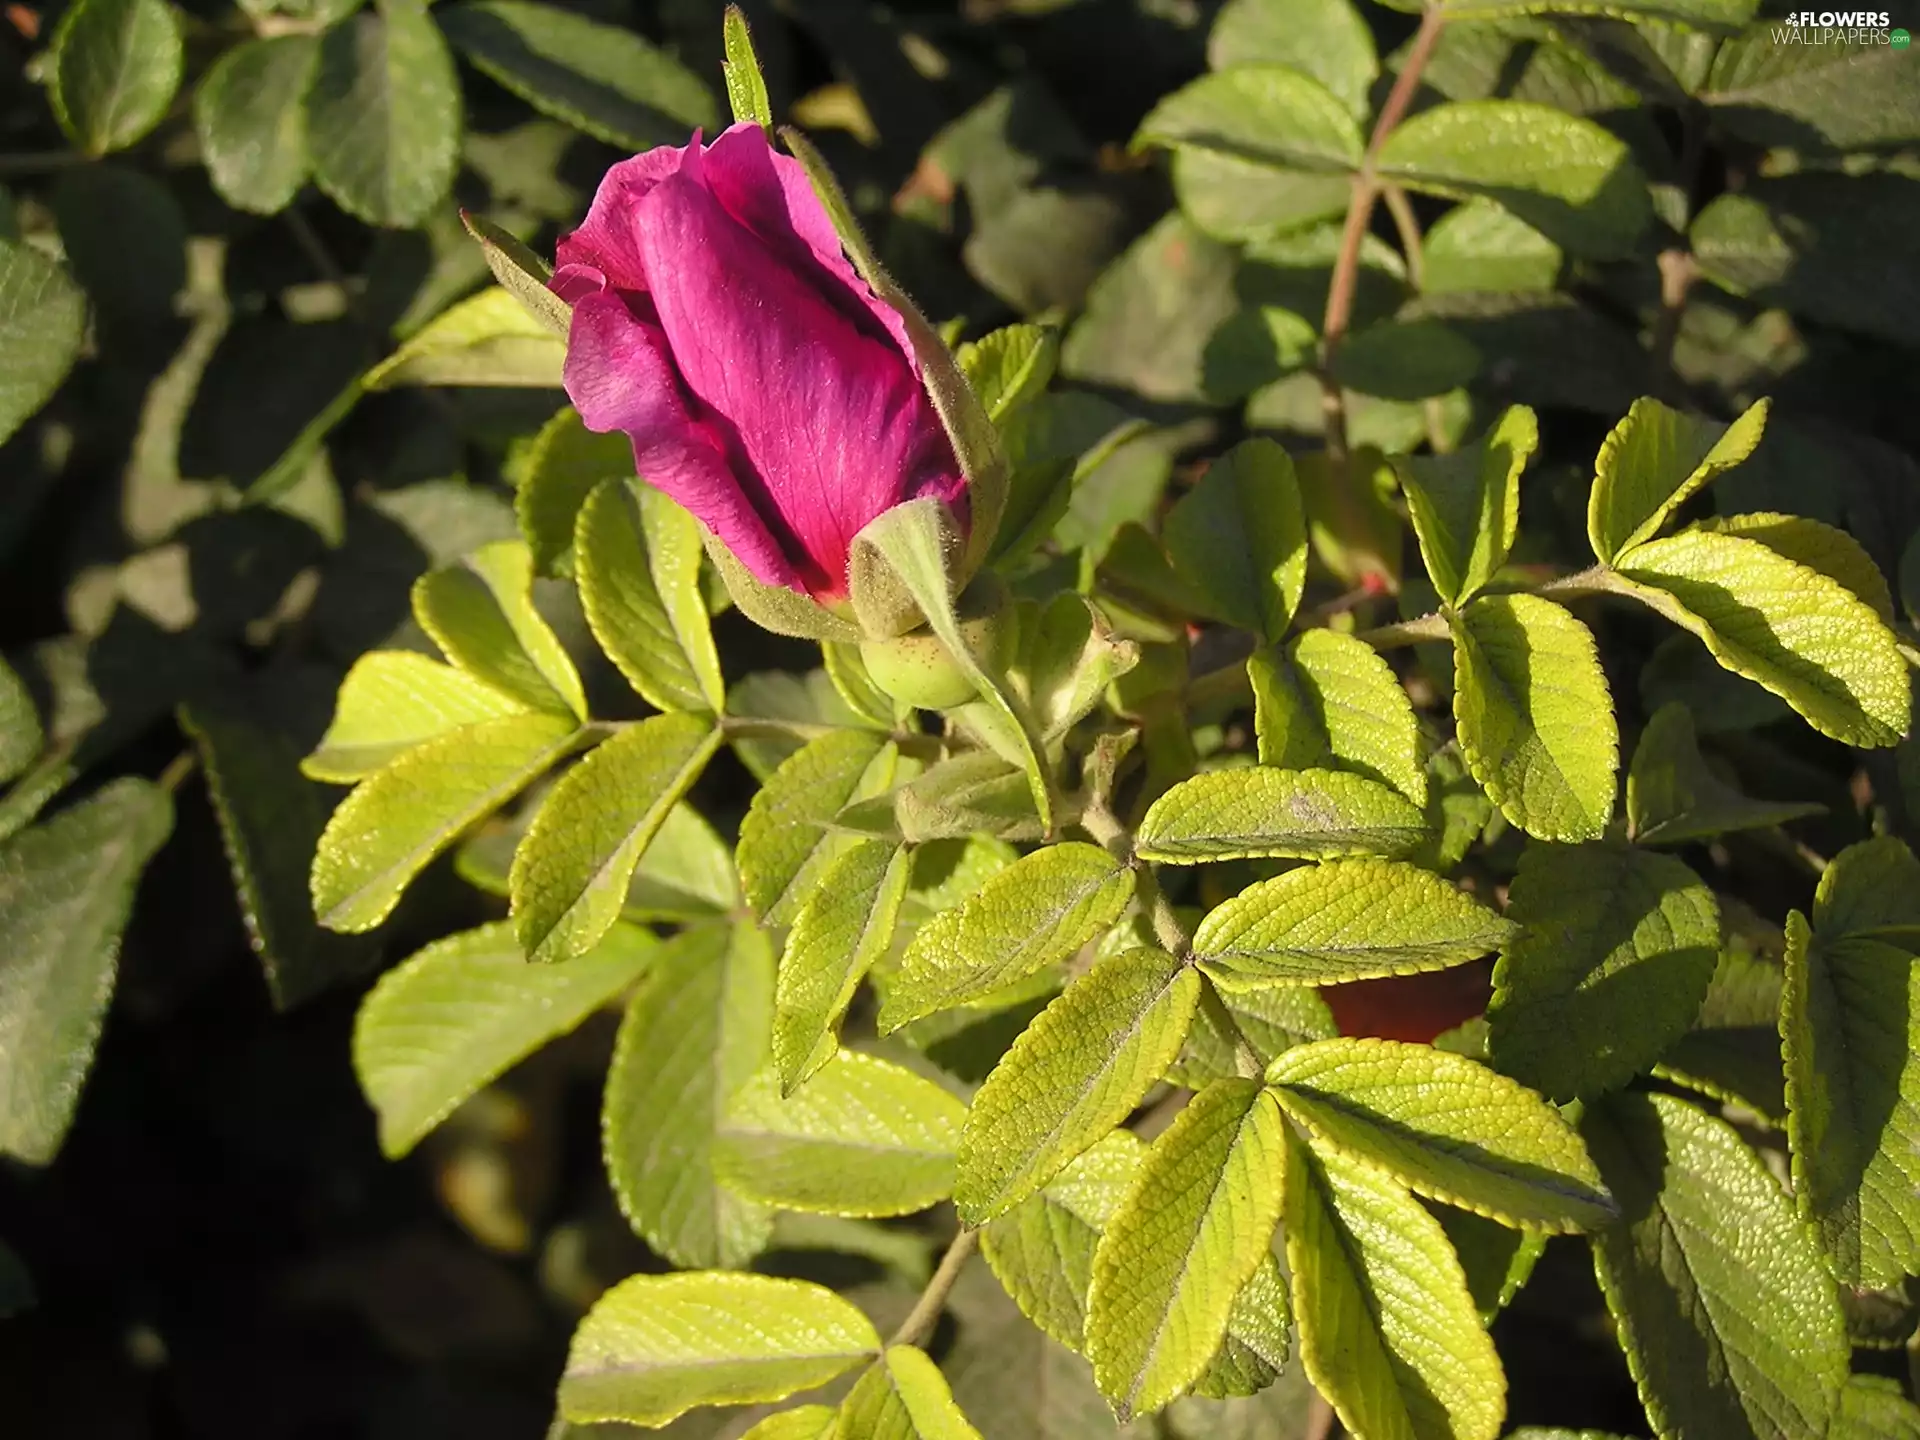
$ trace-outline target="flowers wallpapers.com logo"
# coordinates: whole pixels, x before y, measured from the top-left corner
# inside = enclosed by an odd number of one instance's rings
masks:
[[[1777,44],[1881,44],[1904,50],[1910,43],[1910,34],[1905,28],[1893,28],[1891,13],[1886,11],[1820,11],[1807,10],[1790,13],[1782,23],[1771,26],[1771,37]]]

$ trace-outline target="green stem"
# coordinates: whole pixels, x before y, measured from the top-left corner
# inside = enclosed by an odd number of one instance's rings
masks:
[[[1356,637],[1377,649],[1387,649],[1422,643],[1447,641],[1451,639],[1451,633],[1446,617],[1436,612],[1410,620],[1390,624],[1362,632]]]
[[[932,1333],[961,1271],[979,1244],[979,1230],[963,1226],[948,1247],[924,1290],[912,1310],[889,1340],[887,1345],[922,1345]]]

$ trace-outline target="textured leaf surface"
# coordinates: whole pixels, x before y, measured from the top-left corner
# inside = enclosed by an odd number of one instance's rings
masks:
[[[940,1086],[890,1062],[843,1049],[794,1092],[783,1099],[777,1077],[769,1070],[751,1079],[732,1102],[715,1150],[715,1168],[722,1181],[743,1195],[781,1208],[853,1216],[889,1216],[923,1209],[947,1197],[953,1185],[955,1151],[967,1107]]]
[[[1261,766],[1199,775],[1179,783],[1153,803],[1137,830],[1136,850],[1145,859],[1177,864],[1257,857],[1318,859],[1365,853],[1400,854],[1412,849],[1426,836],[1423,812],[1397,792],[1354,774],[1314,769],[1291,771]]]
[[[62,1144],[93,1057],[115,978],[119,944],[144,866],[172,832],[174,811],[169,794],[145,780],[127,777],[112,781],[82,802],[0,845],[0,1151],[37,1166],[51,1163]]]
[[[1520,474],[1538,445],[1538,423],[1531,409],[1511,406],[1491,429],[1472,444],[1445,456],[1396,457],[1393,463],[1403,486],[1427,571],[1442,599],[1453,605],[1464,603],[1489,582],[1505,562],[1517,534]]]
[[[1781,960],[1759,951],[1751,941],[1737,933],[1729,935],[1693,1029],[1667,1050],[1656,1073],[1716,1098],[1741,1103],[1783,1129],[1786,1113],[1779,1015],[1784,980]]]
[[[976,1224],[1000,1215],[1047,1184],[1061,1169],[1121,1122],[1178,1053],[1199,998],[1200,975],[1163,952],[1140,948],[1105,958],[1067,988],[1023,1032],[977,1093],[962,1136],[955,1201],[964,1219]]]
[[[1175,571],[1197,589],[1224,620],[1276,643],[1286,632],[1304,587],[1307,555],[1306,524],[1291,461],[1279,444],[1267,439],[1246,440],[1212,463],[1197,484],[1170,509],[1163,524],[1162,537]]]
[[[1699,752],[1690,711],[1681,703],[1668,703],[1653,714],[1641,736],[1629,769],[1626,791],[1630,833],[1640,844],[1678,844],[1743,829],[1772,826],[1822,812],[1818,804],[1757,800],[1748,797],[1719,777]]]
[[[1639,545],[1620,557],[1619,570],[1630,579],[1652,589],[1647,602],[1700,637],[1720,663],[1780,696],[1821,733],[1862,748],[1891,745],[1906,731],[1910,716],[1909,681],[1894,639],[1869,606],[1836,581],[1785,558],[1754,538],[1696,530]]]
[[[1058,359],[1058,336],[1055,330],[1040,325],[1018,324],[1002,327],[958,349],[955,356],[989,417],[997,425],[1002,425],[1012,414],[1042,394],[1053,375]]]
[[[1474,776],[1510,822],[1537,838],[1565,841],[1598,838],[1613,813],[1619,742],[1610,695],[1591,631],[1562,607],[1532,595],[1484,596],[1455,615],[1455,712],[1460,742]]]
[[[1651,217],[1645,180],[1626,145],[1596,123],[1547,105],[1515,100],[1482,100],[1439,105],[1414,116],[1393,130],[1377,156],[1381,173],[1411,188],[1460,199],[1478,196],[1497,201],[1512,213],[1574,254],[1597,259],[1620,258],[1629,252]]]
[[[722,739],[707,716],[662,714],[634,724],[601,744],[559,780],[540,808],[516,852],[510,881],[515,929],[529,958],[541,962],[570,959],[592,947],[621,913],[636,866],[671,811],[697,779]]]
[[[1202,77],[1162,100],[1140,125],[1134,144],[1186,149],[1291,171],[1342,173],[1358,166],[1363,147],[1360,132],[1347,106],[1310,74],[1283,64],[1249,64]]]
[[[1221,10],[1208,36],[1208,57],[1211,68],[1222,71],[1247,65],[1272,64],[1290,66],[1317,79],[1358,117],[1366,115],[1369,88],[1379,69],[1371,32],[1349,0],[1231,0]]]
[[[310,881],[315,914],[327,928],[345,931],[371,930],[387,917],[412,879],[472,824],[492,813],[565,755],[579,741],[572,718],[526,712],[466,727],[418,745],[358,785],[333,812],[314,857]]]
[[[1898,1382],[1881,1376],[1857,1375],[1851,1377],[1842,1391],[1834,1426],[1830,1433],[1831,1440],[1920,1440],[1920,1409],[1906,1398]]]
[[[1844,530],[1809,518],[1773,512],[1756,512],[1710,518],[1701,522],[1699,529],[1731,534],[1758,541],[1777,554],[1838,581],[1845,589],[1867,603],[1882,620],[1891,626],[1896,619],[1891,591],[1876,562],[1857,539]]]
[[[627,481],[610,481],[596,491],[579,514],[576,552],[581,603],[596,639],[635,689],[659,709],[723,711],[725,692],[700,584],[702,548],[698,521],[660,492]]]
[[[883,1033],[939,1010],[975,1001],[1071,956],[1114,924],[1133,895],[1134,876],[1099,846],[1070,841],[1037,851],[991,878],[953,912],[922,927],[908,947],[890,983],[879,1021]]]
[[[1372,1168],[1311,1152],[1299,1139],[1290,1137],[1286,1161],[1283,1222],[1300,1350],[1308,1373],[1350,1432],[1372,1440],[1494,1440],[1505,1411],[1505,1378],[1491,1341],[1482,1328],[1464,1274],[1439,1224],[1403,1186]]]
[[[1679,860],[1613,843],[1566,848],[1531,845],[1522,856],[1510,893],[1508,917],[1522,928],[1495,966],[1495,993],[1488,1010],[1490,1052],[1499,1068],[1561,1103],[1614,1089],[1653,1064],[1691,1025],[1713,975],[1721,943],[1719,909],[1709,888]]]
[[[1920,100],[1916,100],[1909,73],[1901,68],[1909,56],[1890,45],[1831,31],[1823,44],[1779,44],[1772,35],[1775,22],[1760,22],[1718,48],[1701,93],[1719,127],[1761,145],[1850,150],[1920,139]]]
[[[0,441],[7,439],[50,398],[77,358],[82,341],[86,310],[85,295],[62,266],[31,246],[0,236],[0,344],[9,359],[0,370]]]
[[[1785,1042],[1786,1094],[1796,1196],[1803,1215],[1817,1224],[1837,1276],[1852,1286],[1890,1287],[1920,1267],[1920,1058],[1915,1055],[1920,979],[1912,938],[1898,944],[1869,935],[1817,932],[1796,912],[1789,914],[1780,1028]],[[1848,883],[1849,858],[1859,847],[1838,856],[1821,880],[1828,895]],[[1920,867],[1908,863],[1906,880],[1920,878]],[[1888,849],[1899,842],[1881,839],[1867,844]]]
[[[644,150],[663,143],[683,144],[690,127],[716,127],[721,118],[709,87],[676,60],[629,29],[603,23],[558,7],[521,0],[471,0],[450,8],[439,18],[448,36],[479,69],[535,107],[600,140],[626,150]]]
[[[843,1404],[834,1440],[982,1440],[959,1409],[939,1368],[919,1349],[898,1344],[887,1349],[882,1358],[863,1375]]]
[[[166,0],[81,0],[64,13],[51,43],[49,98],[62,127],[79,148],[94,157],[132,145],[155,127],[164,116],[180,83],[183,66],[183,45],[179,20]]]
[[[805,1405],[778,1412],[761,1421],[741,1435],[740,1440],[831,1440],[838,1416],[837,1409],[824,1405]]]
[[[1729,1125],[1667,1095],[1623,1093],[1591,1107],[1581,1128],[1623,1212],[1624,1222],[1594,1237],[1595,1266],[1624,1351],[1656,1433],[1807,1440],[1828,1434],[1850,1355],[1839,1302],[1814,1240],[1763,1163]]]
[[[366,372],[360,383],[368,390],[384,390],[407,386],[447,386],[550,389],[560,385],[566,345],[538,316],[528,311],[513,294],[499,287],[490,287],[451,306],[406,339],[394,353]]]
[[[1589,497],[1588,530],[1594,553],[1603,563],[1612,563],[1623,552],[1652,538],[1685,501],[1722,473],[1745,460],[1759,443],[1768,412],[1767,402],[1758,402],[1731,425],[1722,425],[1673,410],[1648,396],[1636,402],[1604,441],[1596,461],[1596,477]]]
[[[465,726],[509,718],[522,710],[521,702],[455,668],[412,651],[373,651],[358,658],[340,686],[333,720],[315,751],[302,762],[302,771],[312,779],[345,783],[362,780],[417,746]]]
[[[749,905],[768,925],[789,925],[836,853],[851,842],[823,828],[848,802],[883,789],[892,777],[894,753],[883,735],[849,728],[818,737],[784,761],[754,797],[741,825],[736,861]]]
[[[527,546],[519,541],[500,541],[483,547],[458,563],[427,573],[414,585],[413,606],[420,625],[457,667],[530,708],[586,719],[587,707],[578,673],[553,632],[531,603],[532,559]]]
[[[1427,788],[1418,723],[1407,695],[1387,661],[1364,641],[1323,628],[1303,632],[1283,652],[1262,647],[1248,659],[1248,675],[1253,691],[1260,764],[1281,769],[1347,769],[1389,785],[1417,805],[1425,805]]]
[[[1491,952],[1513,935],[1514,927],[1441,878],[1407,863],[1354,858],[1305,866],[1252,886],[1211,910],[1194,935],[1194,953],[1209,974],[1231,988],[1271,985],[1316,985],[1446,968]]]
[[[842,853],[823,873],[820,885],[797,915],[779,965],[771,1048],[782,1087],[790,1091],[831,1059],[837,1050],[840,1022],[861,980],[891,946],[911,872],[910,850],[884,841],[860,841]]]
[[[547,1042],[574,1029],[589,1014],[616,997],[638,978],[659,947],[649,934],[632,926],[616,926],[598,947],[565,966],[529,965],[507,924],[493,924],[437,941],[386,973],[361,1004],[355,1019],[353,1050],[354,1071],[378,1118],[381,1149],[390,1159],[404,1155],[470,1096]]]
[[[24,772],[40,754],[44,741],[44,733],[32,694],[13,667],[0,658],[0,782],[11,781]]]
[[[285,35],[233,45],[208,71],[193,97],[195,126],[209,178],[223,200],[240,209],[262,214],[277,213],[291,202],[309,174],[305,99],[318,67],[319,41],[312,35]]]
[[[1557,245],[1495,203],[1476,199],[1452,209],[1431,227],[1425,238],[1422,289],[1428,295],[1483,292],[1525,292],[1551,290],[1559,274],[1563,254]]]
[[[522,536],[529,547],[538,574],[573,573],[576,526],[581,509],[603,480],[629,478],[635,471],[631,443],[622,431],[604,434],[588,431],[571,405],[560,409],[534,436],[520,462],[514,506]]]
[[[318,71],[308,98],[308,136],[315,181],[342,209],[374,226],[406,227],[418,224],[447,193],[457,170],[462,102],[452,58],[423,0],[380,0],[378,15],[363,13],[328,29],[322,37]]]
[[[602,1135],[607,1173],[622,1209],[636,1230],[654,1250],[681,1266],[741,1266],[765,1244],[772,1226],[767,1210],[719,1185],[714,1174],[714,1140],[730,1104],[767,1058],[775,963],[766,937],[752,926],[704,926],[683,932],[660,949],[622,1022],[603,1097]]]
[[[1284,1109],[1313,1135],[1317,1146],[1386,1168],[1414,1190],[1516,1226],[1551,1231],[1587,1229],[1607,1223],[1616,1213],[1581,1142],[1558,1112],[1530,1090],[1466,1057],[1420,1045],[1373,1039],[1334,1039],[1289,1049],[1270,1064],[1266,1076]]]
[[[1152,1147],[1095,1252],[1085,1341],[1098,1383],[1122,1417],[1158,1409],[1198,1379],[1223,1339],[1235,1298],[1266,1257],[1280,1213],[1286,1129],[1278,1105],[1255,1081],[1225,1080],[1200,1092]]]
[[[657,1427],[696,1406],[777,1400],[822,1383],[860,1363],[881,1348],[872,1323],[849,1302],[819,1284],[748,1274],[690,1274],[632,1276],[606,1292],[582,1321],[573,1338],[559,1394],[561,1412],[574,1423],[617,1422]]]
[[[982,1233],[982,1252],[992,1270],[1025,1315],[1054,1340],[1076,1350],[1083,1347],[1094,1255],[1102,1233],[1126,1196],[1144,1162],[1147,1147],[1130,1131],[1117,1129],[1069,1163],[1042,1190],[987,1224]]]

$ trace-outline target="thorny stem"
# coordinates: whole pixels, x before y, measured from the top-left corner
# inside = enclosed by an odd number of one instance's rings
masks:
[[[1354,183],[1339,248],[1331,278],[1322,332],[1321,377],[1326,446],[1333,463],[1344,468],[1348,452],[1344,396],[1332,373],[1334,358],[1350,323],[1356,291],[1361,250],[1382,185],[1375,169],[1378,155],[1390,133],[1405,116],[1446,20],[1440,4],[1428,5],[1409,54],[1377,118]]]
[[[899,1345],[921,1345],[932,1333],[960,1273],[979,1245],[980,1231],[963,1225],[949,1245],[927,1285],[912,1310],[887,1343],[889,1347]]]

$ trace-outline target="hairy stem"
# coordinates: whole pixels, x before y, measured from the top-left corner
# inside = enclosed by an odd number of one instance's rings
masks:
[[[889,1347],[897,1345],[921,1345],[932,1334],[958,1276],[979,1245],[980,1231],[963,1226],[949,1245],[927,1285],[912,1310],[887,1343]]]
[[[1445,22],[1443,6],[1433,3],[1424,12],[1410,52],[1376,120],[1359,169],[1356,175],[1330,283],[1322,331],[1321,375],[1326,447],[1334,464],[1344,467],[1348,453],[1344,396],[1333,376],[1333,364],[1341,340],[1349,327],[1357,286],[1360,253],[1382,185],[1375,171],[1378,155],[1389,135],[1406,114]]]
[[[197,752],[190,748],[182,751],[172,759],[157,778],[156,783],[170,795],[176,793],[181,785],[193,774],[198,765]]]

